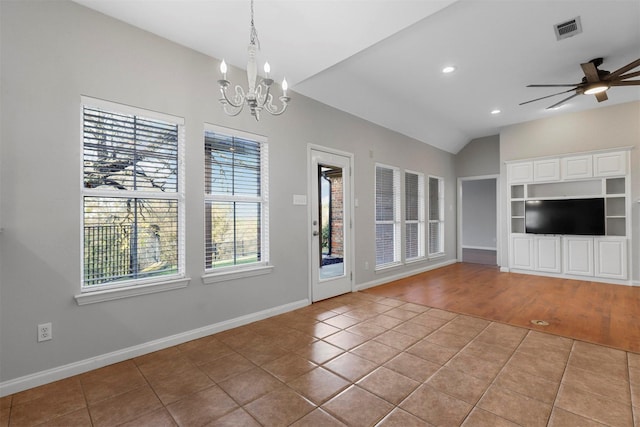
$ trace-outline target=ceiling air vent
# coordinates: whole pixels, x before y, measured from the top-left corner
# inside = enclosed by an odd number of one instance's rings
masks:
[[[555,25],[554,28],[557,40],[565,39],[581,33],[582,31],[580,17],[577,17],[568,21]]]

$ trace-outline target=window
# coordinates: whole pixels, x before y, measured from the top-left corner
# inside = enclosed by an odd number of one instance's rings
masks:
[[[183,140],[183,119],[98,100],[83,98],[83,240],[82,291],[101,290],[107,288],[132,286],[153,281],[164,281],[183,276],[184,271],[183,230],[181,219],[183,215],[183,194],[181,152]]]
[[[267,232],[268,228],[267,167],[267,143],[265,139],[256,135],[242,134],[235,131],[208,126],[204,135],[205,163],[205,270],[210,272],[268,265],[268,249]]]
[[[428,249],[430,256],[444,254],[444,182],[442,178],[433,177],[429,177],[429,226]]]
[[[399,169],[381,165],[376,165],[376,175],[375,179],[376,193],[375,218],[376,228],[376,268],[383,268],[400,262],[400,186]]]
[[[425,245],[424,218],[424,207],[425,203],[424,196],[424,175],[420,173],[405,171],[405,260],[413,260],[424,257]]]

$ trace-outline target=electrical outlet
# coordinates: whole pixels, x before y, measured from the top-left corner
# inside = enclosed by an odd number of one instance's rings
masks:
[[[39,324],[38,327],[38,342],[47,341],[52,339],[52,324],[50,323],[47,323],[43,324]]]

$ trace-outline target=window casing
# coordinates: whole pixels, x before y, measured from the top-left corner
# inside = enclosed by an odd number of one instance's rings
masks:
[[[428,241],[428,253],[430,257],[444,255],[444,179],[436,177],[428,177],[429,202]]]
[[[384,268],[398,264],[400,261],[401,218],[400,211],[400,172],[398,168],[382,165],[376,165],[375,186],[376,195],[375,214],[376,236],[376,269]]]
[[[82,193],[82,292],[131,287],[184,277],[184,196],[182,155],[184,140],[184,122],[181,118],[100,100],[82,97],[83,178]]]
[[[264,137],[207,125],[204,135],[205,169],[205,271],[209,273],[222,273],[237,270],[267,266],[269,261],[268,228],[268,145]]]
[[[412,261],[425,257],[425,210],[424,187],[424,175],[417,172],[405,171],[405,261]]]

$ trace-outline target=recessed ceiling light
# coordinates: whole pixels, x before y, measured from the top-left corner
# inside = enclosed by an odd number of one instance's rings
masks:
[[[457,69],[453,66],[447,66],[442,69],[442,73],[447,74],[454,72]]]
[[[495,109],[491,111],[492,116],[493,115],[496,115],[501,113],[501,110],[499,109]]]

